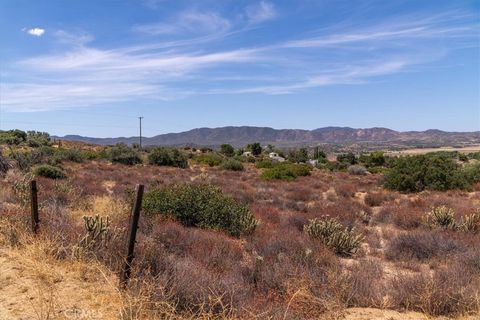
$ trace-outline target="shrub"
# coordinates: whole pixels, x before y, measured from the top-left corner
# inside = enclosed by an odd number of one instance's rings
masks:
[[[480,162],[475,162],[475,163],[467,165],[466,165],[464,170],[465,172],[466,178],[469,182],[473,184],[474,183],[480,182]]]
[[[353,229],[349,230],[333,218],[326,217],[322,219],[311,219],[304,227],[304,232],[311,238],[321,240],[326,245],[335,251],[338,255],[352,255],[358,250],[364,238],[362,235],[356,235]]]
[[[257,222],[247,206],[236,201],[229,196],[223,194],[220,188],[205,184],[193,185],[181,184],[183,185],[172,185],[159,189],[154,189],[146,193],[143,202],[143,207],[146,213],[151,215],[160,214],[176,219],[186,226],[192,226],[225,231],[232,236],[238,237],[242,235],[251,234],[257,226]]]
[[[382,192],[371,192],[366,195],[364,199],[366,205],[367,204],[368,206],[375,207],[380,206],[384,201],[388,199],[388,196]]]
[[[421,155],[402,157],[396,158],[389,172],[384,176],[384,186],[390,189],[407,192],[418,192],[427,189],[443,191],[451,189],[465,189],[471,186],[471,182],[466,178],[465,173],[455,161],[449,155],[441,154],[428,154],[426,155]]]
[[[231,157],[235,155],[235,149],[229,144],[222,144],[220,148],[220,153],[228,157]]]
[[[0,151],[0,174],[5,174],[10,169],[10,165],[6,158],[2,156],[1,152]]]
[[[393,238],[387,246],[385,253],[386,257],[391,260],[396,260],[403,261],[408,259],[427,260],[433,258],[446,256],[444,255],[455,253],[464,249],[463,246],[454,240],[438,232],[412,231],[408,233],[403,233]]]
[[[434,207],[431,211],[427,213],[426,220],[427,224],[431,226],[436,226],[447,229],[454,229],[456,225],[454,216],[455,214],[454,210],[445,206],[441,206],[439,207]]]
[[[356,164],[357,160],[354,154],[352,153],[343,153],[345,154],[341,154],[337,155],[336,161],[341,163],[353,165]]]
[[[108,157],[110,161],[127,165],[133,165],[142,163],[142,161],[137,150],[128,146],[125,144],[118,144],[108,149]]]
[[[365,167],[358,165],[352,165],[348,167],[348,173],[354,175],[365,175],[367,174],[367,170]]]
[[[255,167],[261,169],[268,168],[272,168],[274,167],[276,163],[273,161],[269,159],[263,159],[261,160],[260,160],[255,163]]]
[[[34,148],[44,146],[49,146],[51,143],[50,135],[48,133],[44,132],[32,131],[28,131],[27,134],[26,141],[29,146]]]
[[[161,147],[152,149],[148,157],[148,162],[151,164],[161,166],[170,166],[182,168],[188,168],[188,163],[187,156],[179,150]]]
[[[297,149],[290,150],[288,156],[287,155],[288,160],[294,163],[304,163],[308,161],[309,160],[308,151],[306,148],[301,148],[297,150]]]
[[[237,160],[230,159],[228,160],[222,164],[222,169],[226,170],[239,171],[243,171],[244,169],[243,163]]]
[[[223,162],[223,158],[219,155],[215,153],[208,153],[204,154],[197,155],[192,159],[197,163],[204,164],[209,166],[211,167],[218,166]]]
[[[57,151],[57,153],[55,157],[60,161],[70,161],[80,163],[84,161],[84,155],[81,150],[77,149],[62,149]]]
[[[66,175],[62,169],[58,167],[49,165],[40,165],[36,167],[33,170],[34,175],[52,179],[62,179],[66,178]]]
[[[300,176],[306,176],[310,175],[311,167],[307,165],[303,164],[281,163],[277,163],[271,168],[264,169],[261,176],[265,180],[285,180],[290,181],[295,179]]]
[[[0,131],[0,144],[17,145],[21,144],[21,143],[26,141],[27,137],[27,134],[23,131],[16,129],[14,130],[4,131]]]
[[[318,160],[320,161],[318,162],[325,162],[327,158],[325,151],[321,150],[318,146],[314,148],[313,155],[313,159]]]
[[[383,152],[381,151],[375,151],[370,154],[366,155],[367,154],[362,154],[359,158],[359,162],[363,164],[368,168],[373,167],[380,167],[385,165],[386,163],[386,159]]]

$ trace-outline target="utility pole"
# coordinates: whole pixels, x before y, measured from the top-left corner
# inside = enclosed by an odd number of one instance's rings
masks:
[[[138,117],[139,119],[139,133],[140,131],[139,140],[139,149],[142,149],[142,120],[144,117],[140,116],[142,117]]]

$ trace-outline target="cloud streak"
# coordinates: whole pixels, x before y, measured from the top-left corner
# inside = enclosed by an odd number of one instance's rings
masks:
[[[7,111],[28,112],[71,108],[141,100],[149,101],[178,99],[193,95],[210,94],[290,94],[319,87],[342,84],[354,85],[368,82],[376,78],[403,72],[414,72],[417,67],[444,57],[450,51],[469,43],[475,45],[475,26],[459,18],[452,23],[452,15],[443,15],[413,19],[409,17],[358,27],[343,26],[337,30],[322,30],[308,36],[279,40],[275,43],[253,46],[241,46],[234,41],[228,46],[224,45],[229,37],[241,33],[256,32],[215,13],[188,11],[175,16],[176,23],[170,25],[161,23],[134,27],[135,31],[157,36],[177,34],[186,35],[184,39],[156,41],[122,47],[102,48],[92,45],[93,37],[87,34],[75,35],[60,30],[55,33],[57,40],[68,48],[53,54],[37,56],[17,61],[12,67],[16,74],[16,78],[8,79],[1,84],[2,98],[2,108]],[[260,23],[276,18],[275,8],[267,2],[260,2],[259,6],[247,8],[249,23]],[[444,43],[444,39],[449,39],[447,48]]]

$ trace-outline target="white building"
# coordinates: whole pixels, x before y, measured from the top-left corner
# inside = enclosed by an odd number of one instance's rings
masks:
[[[279,156],[278,153],[272,152],[270,153],[269,154],[269,158],[272,160],[280,162],[284,162],[285,160],[285,158]]]

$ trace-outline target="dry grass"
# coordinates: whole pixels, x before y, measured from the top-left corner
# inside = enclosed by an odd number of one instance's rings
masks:
[[[368,319],[382,319],[377,311],[381,309],[410,310],[430,315],[478,316],[480,296],[480,280],[479,253],[472,248],[480,242],[480,234],[433,230],[422,224],[422,216],[434,206],[445,205],[454,208],[459,217],[480,206],[480,195],[455,192],[432,192],[415,195],[404,195],[379,189],[380,176],[370,175],[362,177],[313,170],[312,175],[289,182],[265,182],[260,179],[258,170],[249,164],[244,172],[234,172],[196,166],[189,169],[146,166],[130,167],[100,161],[66,164],[69,180],[58,183],[39,178],[41,206],[41,235],[35,238],[28,231],[28,207],[22,207],[22,193],[12,189],[12,183],[22,181],[19,173],[11,174],[0,183],[0,313],[0,317],[14,318],[23,313],[33,319],[63,319],[66,311],[92,319],[306,319]],[[132,282],[126,291],[118,291],[117,273],[121,266],[130,207],[125,194],[138,182],[149,186],[181,183],[211,182],[239,200],[248,203],[260,223],[254,234],[243,239],[234,239],[220,232],[185,227],[173,221],[141,216]],[[353,227],[367,237],[360,253],[349,259],[338,257],[323,245],[307,238],[302,231],[307,220],[327,215],[334,217],[347,227]],[[82,216],[97,214],[111,217],[110,236],[103,245],[78,251],[79,241],[84,234]],[[399,314],[390,311],[380,311],[396,320]],[[414,319],[420,313],[405,313],[405,319]]]

